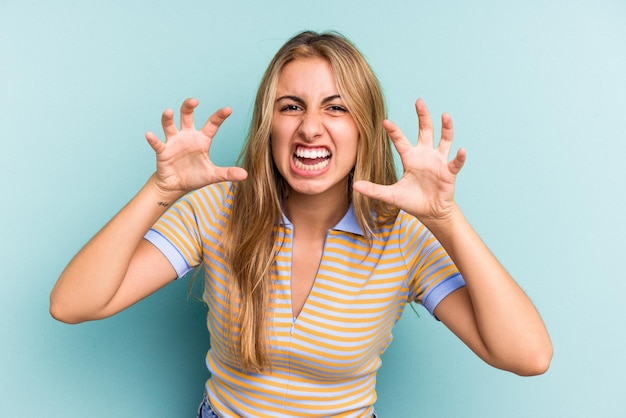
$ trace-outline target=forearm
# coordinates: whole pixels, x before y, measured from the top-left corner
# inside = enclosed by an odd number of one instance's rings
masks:
[[[59,278],[51,293],[50,300],[50,311],[55,318],[67,322],[78,322],[98,316],[97,312],[103,309],[121,286],[135,251],[145,234],[164,212],[170,204],[176,200],[175,196],[165,196],[159,192],[151,178],[124,208],[103,227],[76,255],[68,265]]]
[[[465,279],[477,329],[484,349],[484,354],[487,360],[498,367],[514,371],[541,369],[537,364],[544,362],[548,363],[552,353],[552,348],[549,336],[540,315],[530,300],[483,242],[456,206],[451,216],[444,222],[430,223],[429,228],[447,251]]]

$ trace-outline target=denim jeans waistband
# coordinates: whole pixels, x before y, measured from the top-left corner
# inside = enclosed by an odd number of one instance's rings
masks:
[[[214,412],[212,408],[206,392],[205,392],[201,403],[198,410],[197,418],[219,418],[219,416]],[[372,418],[377,418],[377,413],[373,411]]]

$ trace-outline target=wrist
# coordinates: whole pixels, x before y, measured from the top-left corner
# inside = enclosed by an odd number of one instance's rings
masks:
[[[153,173],[148,180],[145,187],[149,190],[153,200],[156,205],[161,207],[166,208],[170,206],[183,196],[185,193],[178,191],[170,191],[163,188],[159,181],[156,173]]]
[[[453,202],[449,209],[438,216],[427,218],[421,218],[420,221],[439,239],[440,236],[446,236],[456,230],[465,219],[463,213],[456,203]]]

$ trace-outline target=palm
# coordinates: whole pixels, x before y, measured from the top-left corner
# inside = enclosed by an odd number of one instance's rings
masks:
[[[428,110],[422,101],[418,100],[415,105],[419,119],[419,133],[417,145],[412,145],[399,128],[391,122],[385,120],[385,126],[400,156],[404,171],[399,181],[393,185],[385,186],[363,181],[354,182],[354,189],[364,195],[390,203],[422,220],[439,219],[446,216],[454,206],[454,187],[456,176],[462,167],[465,160],[465,150],[460,150],[452,161],[448,161],[453,138],[453,128],[451,118],[446,113],[442,117],[442,129],[441,140],[437,147],[434,146],[434,131]]]
[[[146,137],[150,145],[156,153],[157,165],[156,179],[159,187],[164,191],[170,192],[185,193],[215,182],[228,180],[235,181],[245,179],[246,171],[237,167],[218,167],[211,162],[209,152],[212,141],[222,123],[232,113],[229,108],[220,109],[211,116],[202,128],[198,130],[194,127],[193,112],[198,103],[196,99],[187,99],[181,107],[180,130],[174,125],[173,111],[167,110],[163,113],[162,124],[166,142],[161,142],[155,135],[149,132]]]

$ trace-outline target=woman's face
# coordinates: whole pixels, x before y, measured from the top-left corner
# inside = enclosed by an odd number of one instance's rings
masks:
[[[295,194],[315,195],[334,192],[345,194],[347,190],[348,175],[355,165],[359,135],[357,126],[352,116],[348,111],[343,100],[339,95],[334,74],[330,65],[326,60],[319,58],[308,58],[291,61],[283,68],[278,80],[271,133],[272,156],[279,171],[290,186],[290,195]]]

